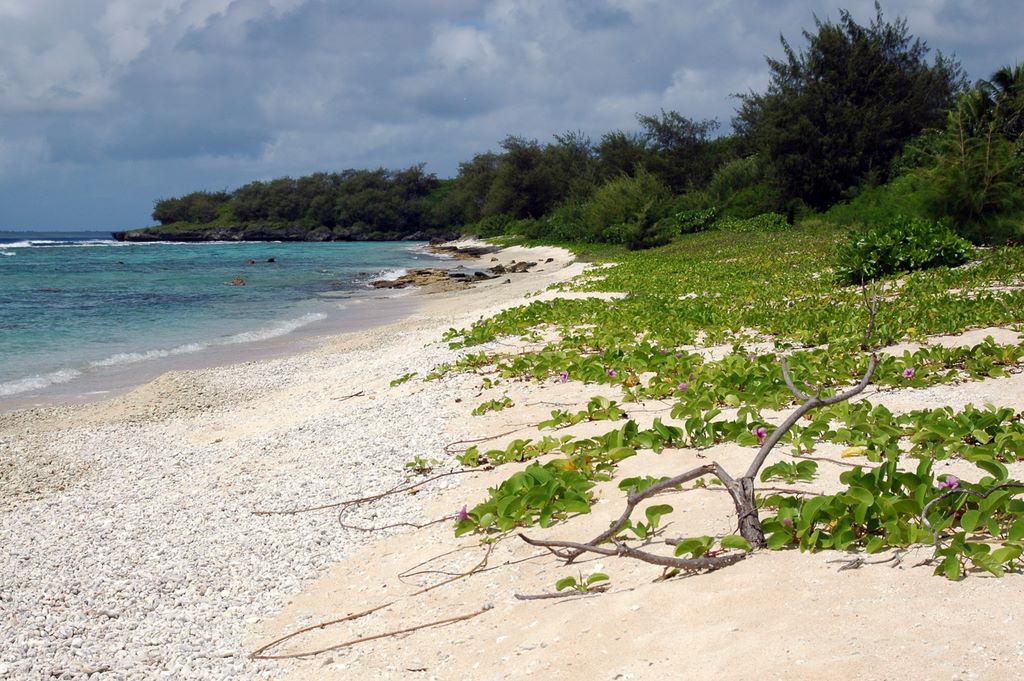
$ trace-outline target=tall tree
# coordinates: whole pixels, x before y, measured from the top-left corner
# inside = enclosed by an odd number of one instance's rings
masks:
[[[707,157],[711,145],[710,134],[720,126],[716,120],[693,120],[674,111],[661,110],[660,115],[638,115],[637,119],[642,128],[647,147],[653,152],[646,161],[647,168],[672,190],[678,193],[693,187],[704,187],[715,169]]]
[[[886,22],[878,2],[874,19],[868,26],[859,25],[845,9],[840,11],[838,23],[824,22],[815,17],[815,32],[802,32],[809,45],[797,53],[783,37],[781,41],[785,56],[783,60],[767,59],[771,73],[767,92],[744,94],[733,125],[765,157],[787,197],[801,199],[815,208],[824,209],[865,181],[884,181],[889,178],[891,163],[906,142],[925,128],[942,126],[945,112],[965,85],[959,63],[938,54],[929,62],[927,44],[909,34],[905,19]]]

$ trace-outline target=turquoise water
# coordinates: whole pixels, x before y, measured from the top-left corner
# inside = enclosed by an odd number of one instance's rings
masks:
[[[369,294],[368,281],[404,268],[437,265],[437,258],[421,251],[422,244],[406,242],[312,243],[277,243],[127,244],[111,241],[108,233],[32,233],[0,232],[0,400],[75,381],[111,367],[150,362],[195,353],[217,346],[242,346],[296,332],[301,328],[345,316],[344,300]],[[236,276],[246,285],[229,285]]]

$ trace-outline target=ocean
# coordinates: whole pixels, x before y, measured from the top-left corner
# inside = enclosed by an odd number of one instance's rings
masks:
[[[364,327],[387,319],[386,305],[365,303],[403,294],[378,292],[367,285],[370,280],[391,277],[409,268],[443,265],[442,260],[413,242],[283,243],[276,242],[210,243],[119,243],[106,232],[0,232],[0,408],[47,402],[47,397],[92,397],[145,381],[170,368],[188,368],[279,354],[284,341]],[[391,316],[401,316],[400,305],[390,307]]]

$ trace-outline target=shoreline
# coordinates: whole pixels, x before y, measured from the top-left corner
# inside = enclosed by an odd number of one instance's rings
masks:
[[[238,363],[285,357],[314,350],[320,343],[333,336],[365,331],[392,323],[415,313],[419,305],[419,296],[443,288],[424,286],[391,291],[364,281],[363,287],[343,291],[341,295],[323,295],[306,301],[305,307],[297,307],[295,313],[302,318],[271,321],[241,334],[258,336],[250,340],[220,339],[198,340],[180,347],[155,347],[123,362],[98,361],[81,366],[66,366],[47,373],[15,379],[11,383],[45,382],[44,385],[0,396],[0,414],[22,409],[93,403],[118,396],[153,380],[166,372],[206,369]],[[460,259],[482,257],[459,252],[459,247],[446,244],[431,246],[425,243],[415,249],[432,256],[437,272],[460,269],[464,266]],[[480,247],[470,240],[468,248],[490,253],[495,247]],[[286,328],[297,322],[303,322],[294,328]]]
[[[253,511],[326,503],[391,487],[407,478],[407,462],[442,449],[461,417],[461,397],[471,382],[463,376],[390,388],[389,381],[411,370],[423,373],[459,354],[438,341],[447,327],[465,325],[584,270],[563,250],[541,249],[557,261],[528,274],[487,281],[463,292],[418,295],[416,312],[392,324],[324,339],[315,349],[291,356],[199,370],[170,372],[118,396],[95,403],[26,409],[0,414],[0,524],[7,553],[0,570],[0,679],[103,672],[102,678],[136,678],[167,674],[190,678],[279,678],[280,666],[247,659],[251,628],[271,617],[325,569],[376,538],[339,528],[334,516],[255,515]],[[377,516],[416,522],[424,499],[444,486],[425,495],[389,503],[354,521],[372,524]],[[496,255],[521,260],[526,249],[510,248]]]

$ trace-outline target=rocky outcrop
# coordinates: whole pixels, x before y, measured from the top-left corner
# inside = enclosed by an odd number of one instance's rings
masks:
[[[428,287],[437,290],[451,290],[459,288],[464,288],[475,282],[494,278],[494,275],[478,270],[467,270],[459,268],[451,270],[436,268],[421,268],[411,270],[406,274],[392,280],[381,280],[371,281],[369,285],[375,288],[384,289],[401,289],[409,286]]]

